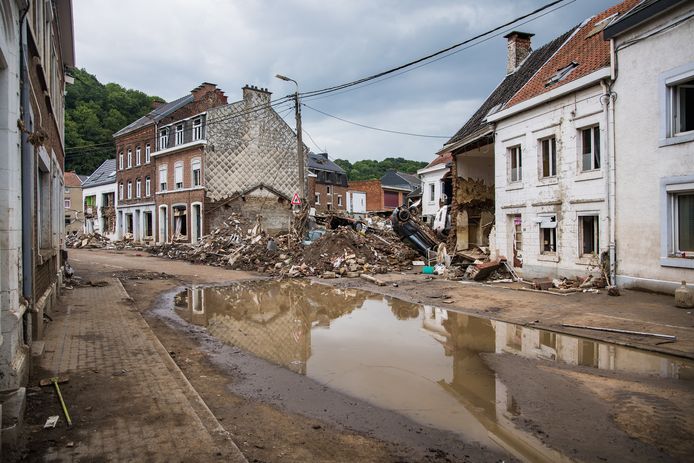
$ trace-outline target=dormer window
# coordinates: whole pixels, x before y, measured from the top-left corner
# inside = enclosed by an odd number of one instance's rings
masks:
[[[202,118],[197,118],[193,120],[193,138],[192,136],[193,141],[202,139],[203,138],[202,129]]]
[[[160,130],[159,139],[159,146],[160,150],[166,149],[168,146],[168,137],[169,131],[168,133],[168,128],[163,128],[165,129]]]
[[[182,124],[178,124],[175,129],[175,146],[177,146],[183,144],[184,138],[184,125]]]
[[[558,69],[556,73],[549,79],[545,85],[545,87],[551,86],[563,80],[577,67],[578,67],[578,63],[574,61],[568,65],[562,68]]]

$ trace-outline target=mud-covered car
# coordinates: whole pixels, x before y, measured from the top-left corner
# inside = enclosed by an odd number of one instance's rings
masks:
[[[419,223],[414,219],[409,209],[405,207],[398,207],[393,212],[391,216],[391,220],[393,231],[407,244],[428,259],[430,250],[435,252],[438,244],[432,237],[426,229],[426,226]]]

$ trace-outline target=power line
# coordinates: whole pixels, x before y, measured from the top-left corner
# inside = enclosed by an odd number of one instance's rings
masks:
[[[407,132],[386,129],[370,126],[345,119],[325,112],[312,107],[304,103],[301,104],[306,107],[324,115],[341,121],[350,124],[369,129],[388,133],[404,135],[418,137],[428,138],[449,139],[452,137],[450,136],[443,136],[435,135],[419,134]]]
[[[492,29],[456,44],[404,64],[370,76],[342,84],[318,90],[300,93],[300,96],[305,98],[330,93],[383,77],[410,67],[444,54],[462,46],[489,35],[550,8],[567,0],[555,0],[540,7],[531,12],[518,17]],[[572,3],[576,0],[571,0]]]

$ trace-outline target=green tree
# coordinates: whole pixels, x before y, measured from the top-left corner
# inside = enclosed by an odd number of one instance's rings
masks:
[[[376,179],[380,178],[390,169],[402,172],[414,174],[418,170],[426,166],[427,162],[408,160],[401,157],[394,158],[388,157],[381,161],[369,160],[362,160],[352,163],[346,160],[338,159],[333,161],[346,171],[349,180],[354,181]]]

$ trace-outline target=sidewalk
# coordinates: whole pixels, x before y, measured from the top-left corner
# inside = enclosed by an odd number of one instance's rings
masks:
[[[29,388],[26,432],[29,461],[211,461],[242,462],[246,460],[163,347],[140,314],[131,304],[130,298],[117,278],[108,278],[104,287],[84,287],[65,292],[60,304],[61,308],[46,331],[44,355],[34,365],[30,386],[37,386],[40,379],[56,375],[69,376],[69,381],[60,387],[73,421],[73,428],[68,428],[53,387]],[[43,423],[51,415],[61,415],[56,429],[42,430]]]

